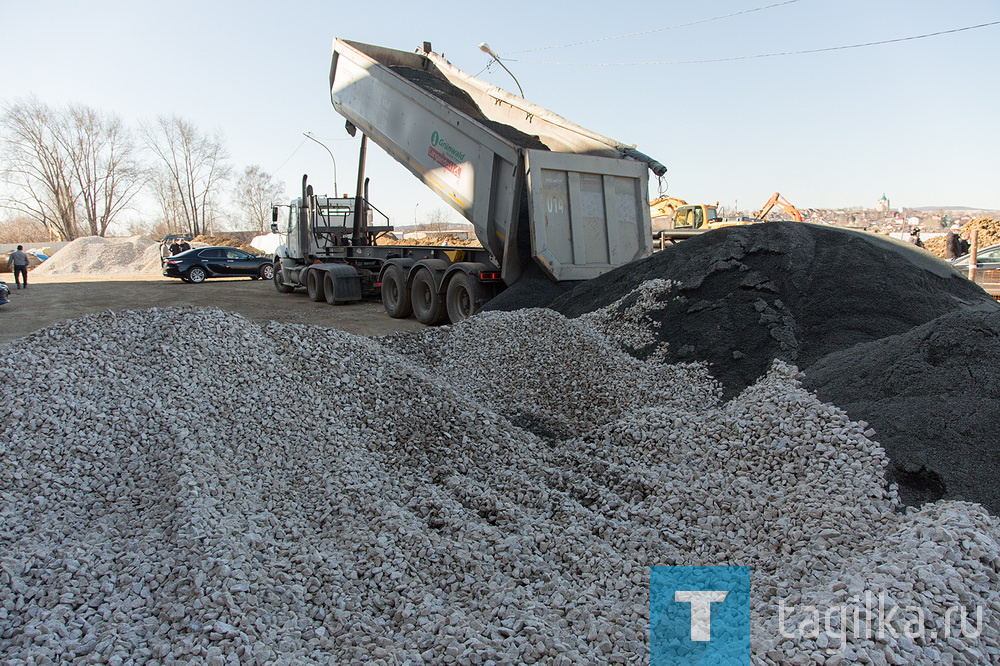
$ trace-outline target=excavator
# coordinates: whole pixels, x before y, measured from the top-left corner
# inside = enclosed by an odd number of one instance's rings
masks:
[[[767,216],[775,206],[779,206],[783,210],[796,222],[803,222],[803,217],[799,210],[776,191],[763,207],[753,216],[755,220],[762,221],[766,221]]]
[[[692,232],[690,235],[697,231],[703,231],[724,225],[718,213],[718,204],[689,204],[684,200],[676,197],[662,196],[650,202],[650,213],[653,232],[667,231]]]
[[[751,217],[744,217],[737,219],[723,219],[718,212],[718,204],[689,204],[684,200],[676,197],[662,196],[650,202],[650,212],[655,249],[663,249],[668,245],[704,232],[729,226],[752,224],[766,221],[766,217],[777,205],[796,222],[803,222],[803,216],[797,208],[776,192],[759,211]]]

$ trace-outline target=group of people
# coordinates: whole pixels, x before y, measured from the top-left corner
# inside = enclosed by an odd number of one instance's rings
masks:
[[[173,256],[191,249],[192,248],[188,241],[184,239],[173,239],[168,246],[165,242],[161,242],[161,246],[160,251],[161,257]]]
[[[971,245],[965,234],[960,235],[956,233],[956,226],[948,229],[945,239],[945,258],[950,260],[958,258],[963,256],[969,252]],[[920,237],[921,230],[919,227],[910,231],[909,243],[919,247],[923,248],[924,244]]]
[[[182,252],[192,249],[190,245],[187,240],[181,239],[179,243],[176,239],[168,248],[170,252],[171,256],[176,255]]]

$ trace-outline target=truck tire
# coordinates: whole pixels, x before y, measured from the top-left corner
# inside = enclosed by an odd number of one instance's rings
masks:
[[[448,283],[446,294],[446,306],[448,317],[452,323],[458,323],[470,317],[476,313],[482,300],[481,295],[481,287],[479,281],[468,274],[463,272],[456,272]]]
[[[384,309],[390,317],[403,319],[413,315],[413,310],[410,291],[407,289],[405,277],[402,269],[395,265],[389,265],[382,277],[381,296]]]
[[[334,282],[334,276],[330,273],[326,273],[323,277],[323,292],[327,303],[331,305],[337,304],[335,299],[336,297],[336,290]]]
[[[308,297],[311,301],[318,302],[324,299],[324,291],[323,286],[324,274],[317,270],[312,269],[307,272],[306,284]]]
[[[295,288],[284,282],[282,276],[281,266],[280,262],[275,262],[273,272],[273,282],[276,289],[279,293],[291,293]]]
[[[447,322],[447,312],[445,306],[445,299],[437,292],[432,274],[426,269],[422,269],[417,272],[412,281],[410,293],[411,303],[415,317],[421,323],[433,326]]]

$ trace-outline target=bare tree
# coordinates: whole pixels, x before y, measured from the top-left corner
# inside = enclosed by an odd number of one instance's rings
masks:
[[[50,238],[73,239],[84,233],[103,236],[115,218],[141,190],[144,182],[144,172],[136,156],[135,145],[120,118],[82,106],[72,106],[65,110],[54,109],[36,100],[32,99],[7,107],[0,121],[4,134],[5,175],[14,193],[1,204],[34,220],[48,232]]]
[[[50,236],[36,221],[25,215],[9,215],[0,221],[0,243],[44,242],[52,240]]]
[[[43,227],[50,237],[69,241],[78,237],[77,206],[78,192],[74,191],[72,176],[72,160],[67,148],[68,127],[60,115],[35,98],[5,106],[0,122],[3,133],[3,153],[6,163],[3,171],[6,181],[12,186],[12,196],[4,197],[0,205],[30,218]]]
[[[73,106],[69,108],[66,152],[69,156],[74,184],[79,194],[77,199],[80,222],[86,224],[91,235],[104,236],[109,226],[141,190],[147,179],[147,172],[139,162],[136,146],[131,134],[124,126],[120,118],[114,115],[105,115],[83,106]]]
[[[443,208],[435,208],[425,216],[427,230],[436,233],[440,233],[448,229],[454,216],[447,210]]]
[[[264,234],[270,229],[271,207],[275,202],[280,201],[284,192],[284,184],[279,181],[275,181],[272,175],[264,171],[257,165],[250,165],[245,168],[243,173],[237,181],[234,197],[237,206],[243,213],[243,221],[248,225],[247,229],[259,230]]]
[[[146,144],[161,162],[158,176],[154,181],[158,189],[157,196],[163,206],[163,214],[168,219],[176,215],[177,224],[195,236],[211,230],[213,220],[211,216],[219,186],[229,177],[231,169],[225,162],[228,157],[220,136],[203,135],[192,123],[176,116],[160,116],[154,124],[143,126],[142,132]]]

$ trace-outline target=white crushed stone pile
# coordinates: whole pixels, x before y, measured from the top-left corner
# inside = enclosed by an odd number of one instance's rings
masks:
[[[275,324],[262,327],[223,311],[172,308],[93,315],[54,326],[7,345],[0,366],[32,391],[0,383],[0,555],[0,658],[4,663],[87,662],[126,663],[628,663],[648,660],[648,565],[738,564],[754,567],[754,655],[759,663],[837,663],[826,638],[775,639],[775,598],[802,608],[866,590],[889,589],[899,605],[981,604],[992,617],[979,634],[932,641],[847,639],[845,663],[996,663],[999,659],[1000,523],[976,505],[944,502],[905,512],[881,481],[887,459],[868,429],[801,388],[794,368],[780,363],[737,398],[720,404],[718,385],[700,365],[667,366],[636,360],[619,349],[629,338],[606,339],[601,318],[570,320],[542,309],[478,316],[460,325],[376,340],[316,327]],[[181,346],[188,363],[179,367],[170,358]]]
[[[92,236],[76,239],[60,249],[33,272],[37,275],[96,274],[102,273],[117,274],[160,272],[159,244],[141,236],[134,236],[126,238],[107,238]]]

